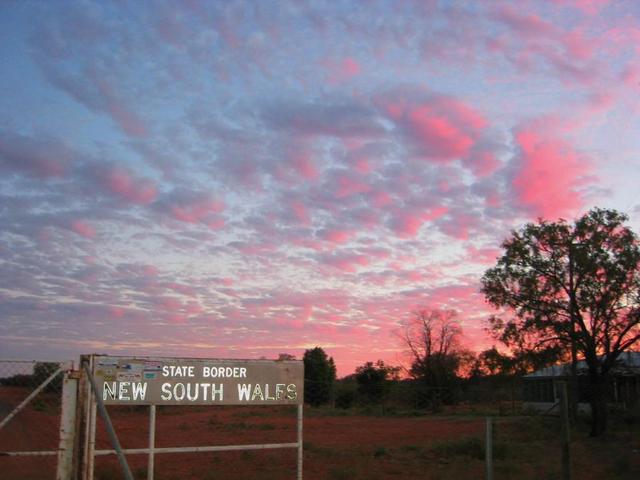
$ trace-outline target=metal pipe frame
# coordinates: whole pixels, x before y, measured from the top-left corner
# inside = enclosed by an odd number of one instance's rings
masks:
[[[147,480],[154,480],[155,453],[193,453],[235,451],[267,450],[278,449],[297,449],[297,480],[303,480],[303,418],[304,404],[298,404],[297,415],[297,442],[291,443],[256,444],[215,446],[179,447],[167,447],[155,448],[156,415],[156,404],[150,404],[149,433],[148,448],[121,449],[117,450],[113,449],[95,450],[96,403],[101,407],[102,401],[98,397],[90,370],[93,370],[93,355],[89,365],[83,365],[90,381],[89,402],[90,418],[87,426],[88,434],[88,480],[93,480],[94,472],[94,461],[95,457],[115,454],[122,457],[126,454],[148,454]],[[106,406],[102,405],[107,416]],[[92,389],[95,395],[90,395]]]
[[[186,447],[171,447],[149,448],[145,448],[123,449],[122,452],[128,454],[150,454],[151,452],[158,453],[186,453],[209,452],[234,451],[251,450],[285,449],[288,448],[299,448],[298,442],[293,443],[265,444],[230,445],[222,446],[208,446]],[[115,450],[95,450],[93,455],[98,456],[111,455],[117,453]]]
[[[155,437],[156,415],[156,405],[150,405],[149,435],[149,450],[147,474],[147,480],[154,480],[154,465],[155,457],[154,459],[155,451]]]
[[[123,452],[119,441],[116,434],[105,406],[99,395],[91,372],[86,364],[84,364],[84,368],[90,383],[91,388],[93,391],[96,403],[105,424],[105,426],[111,442],[114,447],[118,457],[119,462],[126,480],[133,480],[133,476]]]
[[[0,430],[18,413],[36,396],[57,376],[63,371],[63,367],[61,366],[42,383],[29,395],[8,415],[0,422]]]

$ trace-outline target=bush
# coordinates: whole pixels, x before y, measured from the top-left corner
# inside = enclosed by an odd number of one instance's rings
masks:
[[[335,401],[336,408],[347,409],[352,407],[355,402],[356,396],[355,391],[351,390],[342,390],[337,393]]]

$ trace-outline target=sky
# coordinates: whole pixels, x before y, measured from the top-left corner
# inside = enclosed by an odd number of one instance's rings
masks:
[[[492,311],[479,291],[481,274],[496,262],[502,241],[515,229],[539,218],[572,220],[595,206],[616,209],[630,215],[629,226],[640,233],[640,3],[633,0],[549,0],[508,2],[386,1],[6,1],[0,7],[0,358],[73,359],[82,353],[225,358],[275,358],[281,352],[301,357],[305,349],[320,346],[335,359],[339,375],[351,374],[356,366],[379,359],[394,365],[406,360],[397,328],[418,308],[455,309],[469,348],[480,350],[494,343],[483,329]]]

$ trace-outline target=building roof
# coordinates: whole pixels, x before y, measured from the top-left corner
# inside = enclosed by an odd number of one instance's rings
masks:
[[[640,352],[623,352],[618,359],[618,363],[611,371],[618,375],[640,375]],[[524,378],[536,378],[563,377],[571,375],[571,363],[554,365],[540,369],[524,376]],[[587,373],[587,363],[583,360],[577,361],[577,371],[579,375],[583,375]]]

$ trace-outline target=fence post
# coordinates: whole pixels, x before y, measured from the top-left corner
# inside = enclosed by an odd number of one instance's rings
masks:
[[[558,383],[559,388],[560,404],[561,439],[562,467],[562,480],[571,480],[570,438],[569,415],[569,410],[567,388],[567,383],[563,381]]]
[[[303,402],[298,405],[297,422],[297,438],[298,442],[297,461],[297,480],[303,480],[303,447],[304,449],[303,440],[303,414],[304,404]]]
[[[74,453],[76,429],[77,396],[78,394],[78,379],[77,372],[67,370],[64,374],[62,392],[61,421],[60,420],[59,443],[58,458],[56,476],[56,480],[71,480],[73,476],[74,466]]]
[[[154,480],[155,454],[155,442],[156,420],[156,405],[152,404],[149,411],[150,415],[149,420],[149,448],[147,480]]]
[[[493,480],[493,425],[491,417],[486,417],[486,431],[485,454],[486,480]]]
[[[133,477],[114,429],[107,411],[103,402],[100,397],[91,372],[87,364],[84,364],[84,370],[94,394],[95,401],[102,417],[108,434],[113,447],[116,451],[119,462],[126,480],[133,480]]]

